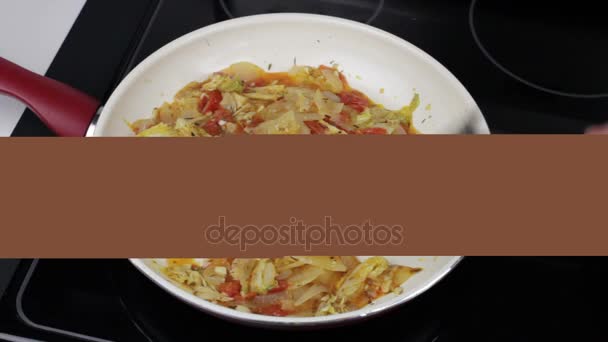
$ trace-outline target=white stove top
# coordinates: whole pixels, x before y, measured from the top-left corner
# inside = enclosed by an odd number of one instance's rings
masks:
[[[0,56],[12,61],[24,67],[41,74],[46,72],[87,0],[26,0],[10,1],[6,0],[0,2]],[[10,135],[26,107],[19,102],[0,95],[0,136],[10,136]]]

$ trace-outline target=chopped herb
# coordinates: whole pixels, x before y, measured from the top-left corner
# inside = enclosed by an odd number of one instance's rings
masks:
[[[296,57],[294,57],[293,62],[294,67],[296,64],[297,66],[297,61]]]
[[[194,137],[195,137],[195,136],[194,132],[191,132],[191,136]]]
[[[427,118],[426,118],[422,120],[421,123],[424,124],[426,122]]]
[[[270,71],[272,67],[272,63],[271,62],[268,66],[268,70]]]
[[[331,63],[329,64],[333,64],[331,65],[335,64],[335,60],[333,60],[329,62]]]
[[[320,43],[320,40],[317,40],[317,43]]]

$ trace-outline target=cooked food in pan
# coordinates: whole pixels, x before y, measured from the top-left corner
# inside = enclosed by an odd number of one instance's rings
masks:
[[[391,110],[373,102],[368,96],[350,87],[344,75],[334,67],[295,66],[287,72],[268,72],[251,63],[241,62],[213,74],[204,82],[191,82],[178,92],[171,103],[166,103],[155,109],[150,118],[144,118],[129,124],[136,136],[149,137],[210,137],[237,134],[380,134],[385,135],[418,133],[412,125],[412,115],[419,105],[419,96],[415,94],[409,105],[397,110]]]
[[[346,312],[358,309],[385,295],[402,291],[401,285],[422,269],[390,264],[386,258],[377,256],[361,261],[355,256],[289,256],[280,258],[256,259],[251,258],[186,259],[168,259],[168,263],[162,270],[164,275],[179,286],[199,297],[217,304],[245,312],[276,316],[321,316]]]

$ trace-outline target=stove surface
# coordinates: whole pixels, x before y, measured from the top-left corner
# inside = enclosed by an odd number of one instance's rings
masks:
[[[393,340],[438,342],[459,341],[540,341],[607,340],[608,334],[604,328],[605,314],[602,310],[608,304],[606,258],[468,257],[450,275],[421,296],[395,310],[363,322],[343,327],[297,333],[245,327],[209,316],[177,300],[152,283],[126,260],[58,260],[22,261],[13,281],[0,302],[0,333],[43,341],[190,341],[220,334],[230,340],[255,337],[268,341],[307,341],[325,339],[372,340],[381,336],[390,336]]]
[[[88,2],[48,74],[86,91],[104,101],[125,74],[146,57],[175,38],[204,26],[238,16],[256,13],[296,11],[338,15],[370,24],[402,37],[429,53],[456,75],[476,99],[494,133],[580,133],[588,125],[607,120],[606,71],[599,62],[607,59],[607,21],[598,20],[594,6],[578,6],[573,13],[556,5],[551,12],[526,7],[530,2],[516,1],[509,7],[487,0],[469,1],[409,0],[240,1],[236,0],[132,0],[127,2]],[[414,301],[390,313],[356,325],[328,330],[295,333],[248,328],[219,320],[184,305],[155,286],[125,260],[75,260],[7,261],[0,264],[0,340],[19,341],[77,341],[187,341],[222,334],[230,339],[260,337],[269,340],[313,340],[325,338],[363,340],[387,338],[404,341],[553,341],[608,340],[608,333],[604,328],[608,281],[605,258],[475,258],[465,259],[451,275]],[[13,136],[51,135],[32,113],[25,113]],[[112,25],[102,25],[112,14],[116,18]],[[74,65],[73,60],[87,61]]]

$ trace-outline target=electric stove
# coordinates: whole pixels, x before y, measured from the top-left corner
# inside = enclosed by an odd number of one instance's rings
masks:
[[[147,56],[179,36],[208,25],[239,16],[280,12],[306,12],[339,16],[373,25],[403,38],[424,50],[448,68],[468,89],[486,117],[493,133],[581,133],[588,125],[608,121],[608,70],[603,63],[608,55],[608,26],[595,2],[580,1],[574,6],[563,7],[557,3],[540,0],[533,3],[520,0],[507,2],[478,1],[398,0],[155,0],[103,1],[89,0],[47,74],[87,92],[104,102],[123,77]],[[384,339],[404,341],[551,341],[608,340],[604,327],[608,282],[606,258],[493,258],[471,257],[464,260],[447,278],[413,301],[393,311],[359,324],[326,330],[294,332],[249,328],[217,319],[183,304],[152,284],[125,260],[0,260],[0,341],[190,341],[220,336],[227,339],[300,340],[365,340]],[[30,112],[26,111],[12,136],[48,136],[53,134]]]
[[[339,16],[378,27],[405,39],[424,50],[448,68],[466,87],[480,106],[493,133],[581,133],[590,125],[608,121],[608,68],[603,67],[608,57],[608,22],[604,20],[598,2],[583,0],[575,6],[545,0],[500,2],[485,0],[407,0],[182,0],[178,1],[156,0],[135,0],[131,1],[89,1],[49,71],[48,75],[73,85],[104,101],[128,71],[160,47],[185,34],[202,27],[235,17],[265,13],[300,12]],[[13,133],[14,136],[53,135],[29,110],[24,115]]]

